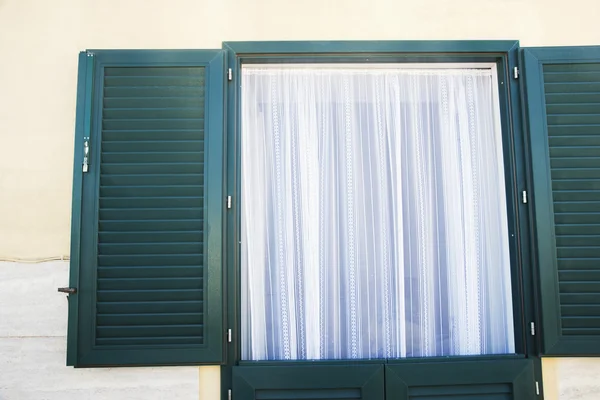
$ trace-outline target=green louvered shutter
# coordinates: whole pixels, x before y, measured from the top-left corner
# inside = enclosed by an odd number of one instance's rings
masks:
[[[78,366],[132,365],[163,365],[221,363],[223,359],[222,267],[224,55],[221,51],[92,51],[81,55],[74,184],[71,285],[79,290],[71,296],[67,364]],[[89,171],[82,172],[83,152],[86,141],[89,145]]]
[[[525,76],[525,91],[531,150],[536,237],[543,327],[544,354],[565,355],[600,355],[600,47],[526,48],[522,54]]]

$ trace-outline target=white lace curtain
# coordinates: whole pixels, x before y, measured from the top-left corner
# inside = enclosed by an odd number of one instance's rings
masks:
[[[514,353],[514,341],[506,201],[501,134],[490,69],[410,69],[391,66],[311,66],[251,66],[242,70],[242,196],[241,200],[242,358],[249,360],[316,359],[364,359]]]

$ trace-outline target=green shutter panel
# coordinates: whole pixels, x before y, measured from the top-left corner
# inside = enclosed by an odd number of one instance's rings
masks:
[[[384,400],[384,370],[383,365],[359,365],[329,366],[319,365],[289,366],[282,365],[278,366],[241,366],[233,368],[233,375],[232,398],[238,400],[323,400],[327,399],[348,400]]]
[[[525,359],[515,360],[478,361],[398,364],[385,366],[386,400],[443,400],[466,399],[512,400],[537,399],[533,362]]]
[[[543,322],[542,334],[545,354],[564,355],[600,355],[600,47],[526,48],[522,54],[524,67],[526,104],[529,127],[533,182],[533,200],[540,287],[540,303]]]
[[[80,366],[131,365],[164,365],[218,363],[223,361],[222,267],[224,55],[222,51],[93,51],[81,56],[80,76],[75,157],[71,283],[79,291],[70,297],[68,364]],[[82,172],[84,141],[89,143],[89,172]]]

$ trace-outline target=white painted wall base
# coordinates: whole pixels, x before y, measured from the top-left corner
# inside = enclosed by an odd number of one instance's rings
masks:
[[[197,400],[199,396],[199,369],[194,367],[74,369],[65,365],[66,350],[67,302],[65,295],[57,292],[57,286],[68,286],[68,262],[51,262],[38,264],[0,263],[0,400],[138,400],[168,399],[173,400]]]
[[[57,292],[58,287],[68,285],[68,262],[57,261],[38,264],[0,263],[0,400],[155,400],[219,400],[220,380],[219,367],[108,368],[88,369],[77,369],[65,366],[66,350],[67,306],[66,296]],[[600,358],[543,358],[545,400],[600,400]]]

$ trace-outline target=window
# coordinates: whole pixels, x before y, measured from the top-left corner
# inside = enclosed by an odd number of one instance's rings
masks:
[[[242,358],[249,360],[330,359],[371,359],[515,353],[506,192],[496,68],[494,64],[343,64],[251,65],[242,67],[241,126],[241,190]]]
[[[600,349],[599,238],[600,56],[598,47],[521,49],[515,41],[417,42],[301,42],[223,43],[224,50],[100,50],[80,53],[75,146],[70,286],[78,290],[69,296],[68,364],[80,367],[144,365],[223,364],[223,390],[232,389],[234,400],[302,398],[391,399],[426,397],[492,396],[522,400],[534,396],[540,354],[597,355]],[[84,173],[82,166],[86,147],[90,167]]]

